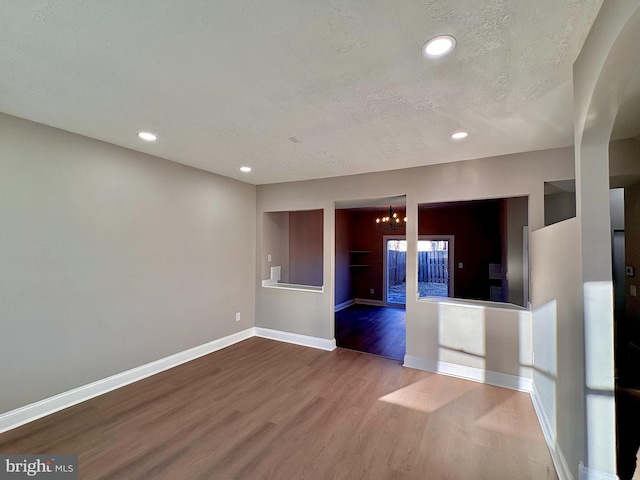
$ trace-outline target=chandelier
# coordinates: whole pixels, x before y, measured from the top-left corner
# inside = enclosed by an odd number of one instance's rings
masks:
[[[390,205],[388,216],[380,217],[376,218],[375,222],[377,230],[382,231],[392,231],[404,228],[407,221],[406,215],[402,220],[398,215],[399,214],[393,212],[392,208]]]

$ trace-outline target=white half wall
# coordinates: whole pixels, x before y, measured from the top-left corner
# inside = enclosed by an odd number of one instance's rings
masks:
[[[574,478],[578,478],[578,465],[585,457],[586,445],[585,441],[584,368],[584,328],[582,312],[581,268],[580,251],[577,247],[580,236],[580,226],[577,218],[573,218],[549,226],[532,233],[530,247],[532,307],[533,311],[532,336],[535,358],[532,377],[536,398],[536,408],[542,411],[541,419],[557,470],[562,471],[570,470]],[[557,463],[558,459],[567,459],[562,466]]]
[[[421,318],[407,335],[407,353],[404,365],[433,371],[512,388],[530,391],[532,356],[532,334],[531,311],[512,305],[481,301],[467,301],[443,298],[434,298],[417,302],[415,308]]]

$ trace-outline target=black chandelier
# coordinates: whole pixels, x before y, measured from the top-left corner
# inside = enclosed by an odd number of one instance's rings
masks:
[[[388,216],[378,217],[375,221],[376,226],[376,230],[381,231],[392,231],[405,228],[407,220],[406,216],[402,219],[397,215],[399,214],[393,212],[392,208],[390,205]]]

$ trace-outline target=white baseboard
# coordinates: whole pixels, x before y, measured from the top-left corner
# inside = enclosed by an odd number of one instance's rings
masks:
[[[7,431],[61,410],[98,396],[161,372],[247,339],[255,335],[254,328],[245,330],[172,355],[126,371],[39,401],[13,410],[0,415],[0,433]]]
[[[369,305],[371,306],[392,307],[396,306],[396,307],[400,308],[404,305],[400,306],[397,304],[388,304],[383,301],[379,300],[357,298],[353,300],[355,304]]]
[[[532,388],[532,383],[531,379],[504,373],[486,370],[474,367],[464,366],[447,362],[409,355],[405,355],[404,362],[405,367],[427,371],[479,382],[525,392],[530,392]]]
[[[582,462],[580,462],[579,467],[579,480],[618,480],[618,476],[614,474],[603,472],[590,468],[584,466]]]
[[[359,304],[375,306],[386,306],[385,302],[378,300],[355,298],[354,301],[355,304]]]
[[[336,343],[335,339],[326,339],[276,330],[258,327],[255,327],[255,335],[262,338],[270,339],[298,345],[320,349],[328,351],[332,351],[336,349]]]
[[[292,333],[255,327],[245,330],[175,354],[71,390],[13,410],[0,415],[0,433],[2,433],[77,404],[169,369],[255,336],[331,351],[336,348],[336,341]]]
[[[337,312],[347,308],[355,304],[355,300],[352,299],[345,302],[335,305],[334,310],[334,312]]]
[[[530,394],[534,408],[553,461],[559,480],[575,480],[567,461],[562,452],[557,444],[557,440],[552,426],[545,411],[539,395],[534,384]]]
[[[337,312],[355,304],[374,306],[384,307],[401,308],[405,308],[405,304],[387,303],[383,301],[379,300],[367,299],[359,298],[355,298],[339,304],[334,306],[334,312]]]

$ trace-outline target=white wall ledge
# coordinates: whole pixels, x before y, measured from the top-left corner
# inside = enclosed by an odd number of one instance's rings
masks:
[[[267,288],[285,290],[290,290],[310,292],[317,293],[324,293],[324,286],[315,286],[294,284],[282,283],[271,283],[271,280],[263,280],[262,285],[263,288]]]
[[[280,281],[281,275],[281,266],[273,266],[271,269],[270,278],[262,280],[262,287],[269,288],[293,290],[319,293],[323,293],[324,289],[322,284],[321,286],[295,284],[283,282]]]
[[[479,307],[503,310],[511,310],[527,312],[531,310],[521,306],[509,303],[489,301],[487,300],[478,300],[457,298],[445,297],[438,297],[434,296],[432,297],[422,297],[417,299],[418,302],[425,303],[432,303],[445,304],[465,307]]]

